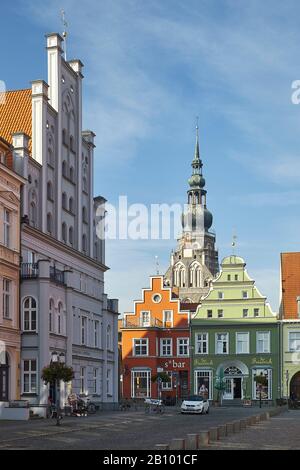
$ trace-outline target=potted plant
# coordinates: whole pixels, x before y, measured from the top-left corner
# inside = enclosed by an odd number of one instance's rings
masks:
[[[42,380],[44,380],[45,384],[53,384],[58,392],[59,387],[59,383],[62,381],[66,383],[71,382],[74,377],[74,372],[72,368],[67,366],[61,362],[53,362],[48,366],[43,368],[41,376]],[[57,400],[56,415],[56,425],[59,426],[61,418],[60,411],[60,405],[59,400]]]

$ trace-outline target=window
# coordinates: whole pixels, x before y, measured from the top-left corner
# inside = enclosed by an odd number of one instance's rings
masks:
[[[87,193],[88,191],[88,186],[87,179],[85,176],[83,179],[83,191]]]
[[[64,160],[62,164],[62,173],[63,177],[67,178],[68,176],[68,166],[66,161]]]
[[[62,238],[63,242],[65,242],[66,244],[67,240],[67,227],[66,223],[63,223],[62,226]]]
[[[238,281],[238,275],[235,275],[235,281]]]
[[[111,369],[107,369],[107,394],[108,396],[112,396],[112,373]]]
[[[48,181],[47,186],[47,196],[48,200],[53,201],[53,187],[52,182]]]
[[[147,356],[148,354],[148,339],[135,339],[133,340],[134,344],[134,349],[133,347],[134,352],[134,356]]]
[[[12,295],[11,297],[12,291],[12,281],[5,279],[3,279],[3,318],[8,319],[10,319],[12,314]]]
[[[54,304],[53,300],[50,300],[49,305],[49,332],[53,332],[53,327],[54,311]]]
[[[142,311],[140,315],[141,315],[141,326],[144,327],[150,327],[151,323],[151,316],[149,311]]]
[[[73,167],[71,165],[70,170],[70,178],[71,182],[73,182],[74,184],[75,180],[75,171]]]
[[[4,245],[8,248],[10,247],[10,243],[11,225],[11,213],[7,210],[5,208],[4,213],[4,237],[3,242],[4,240]]]
[[[228,333],[222,333],[220,334],[216,334],[216,354],[228,354],[229,352],[229,337]]]
[[[244,299],[248,299],[249,295],[248,297],[248,292],[247,291],[243,291],[242,294],[242,298]]]
[[[86,390],[86,368],[84,367],[80,367],[80,394],[85,394]]]
[[[23,363],[23,393],[26,394],[36,394],[37,392],[37,361],[35,360],[24,360]]]
[[[236,333],[236,354],[249,354],[249,333],[247,332],[245,333]]]
[[[223,300],[224,298],[224,293],[222,292],[218,292],[218,298],[219,300]]]
[[[47,215],[47,229],[48,233],[52,234],[53,228],[53,220],[52,215],[53,214],[49,213]]]
[[[157,294],[153,295],[152,299],[154,303],[160,303],[162,299],[162,298],[160,294]]]
[[[229,275],[231,274],[227,275],[227,281],[231,281],[231,275]]]
[[[62,141],[64,145],[67,145],[67,133],[66,129],[63,129],[62,134]],[[65,79],[63,77],[62,80],[64,84]]]
[[[74,151],[74,140],[73,136],[70,136],[70,150],[73,151]]]
[[[63,334],[63,305],[61,304],[60,303],[58,308],[57,325],[57,331],[59,335]]]
[[[112,350],[112,334],[111,327],[109,324],[107,327],[107,348],[108,350]]]
[[[272,370],[270,369],[259,369],[259,368],[253,370],[253,399],[258,400],[261,398],[263,400],[268,400],[272,399]],[[264,379],[262,384],[261,382],[263,381],[255,381],[256,377],[261,377]]]
[[[257,353],[270,353],[270,332],[257,332]]]
[[[70,245],[73,245],[74,243],[74,231],[73,227],[70,227],[69,230],[69,241]]]
[[[195,336],[196,354],[208,354],[208,333],[197,333]]]
[[[37,304],[35,299],[31,297],[29,297],[24,300],[23,305],[23,331],[26,332],[36,332],[37,330]]]
[[[67,194],[64,192],[62,195],[62,205],[63,209],[67,210]]]
[[[98,394],[98,370],[99,369],[95,368],[93,370],[93,394]]]
[[[69,203],[69,211],[72,213],[74,213],[74,199],[71,197],[70,196]]]
[[[189,338],[178,338],[177,341],[177,355],[180,356],[188,356],[189,354]]]
[[[213,316],[213,311],[211,310],[207,310],[207,318],[212,318]]]
[[[171,310],[166,310],[164,311],[163,312],[163,326],[166,327],[173,327],[173,311]]]
[[[149,398],[151,395],[151,372],[147,370],[142,370],[140,371],[132,371],[131,374],[131,394],[132,398]]]
[[[259,308],[254,308],[254,317],[259,317],[260,312]]]
[[[292,352],[300,351],[300,332],[289,332],[289,351]]]
[[[170,338],[160,339],[160,355],[163,356],[172,356],[172,339]]]
[[[95,319],[94,324],[94,344],[95,348],[98,348],[99,346],[99,321],[96,321]]]
[[[34,227],[36,227],[37,223],[37,210],[35,202],[32,201],[30,205],[30,225]]]
[[[221,309],[219,309],[218,312],[218,318],[223,318],[224,314],[223,310]]]
[[[201,396],[205,399],[212,399],[212,371],[208,370],[196,370],[195,373],[195,394]]]
[[[243,309],[243,318],[244,318],[248,317],[249,311],[248,309]]]
[[[82,249],[85,254],[87,250],[87,239],[86,235],[83,235],[82,240]]]
[[[170,371],[166,372],[166,374],[169,378],[169,381],[167,382],[162,382],[161,385],[161,389],[164,390],[172,390],[172,372],[168,372]]]
[[[87,333],[87,318],[82,316],[81,319],[81,343],[82,345],[86,345]]]
[[[84,223],[88,223],[87,216],[87,211],[86,207],[83,207],[82,210],[82,219]]]

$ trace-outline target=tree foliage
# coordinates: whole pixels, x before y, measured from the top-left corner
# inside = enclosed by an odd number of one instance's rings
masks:
[[[65,364],[57,362],[58,363],[52,363],[48,366],[43,369],[42,372],[41,378],[43,379],[46,384],[51,384],[56,382],[57,381],[62,381],[66,383],[72,381],[74,378],[74,372],[72,368],[65,365]]]
[[[171,379],[170,379],[169,375],[164,372],[161,372],[153,376],[152,377],[151,379],[153,383],[157,382],[159,380],[164,383],[169,383]]]

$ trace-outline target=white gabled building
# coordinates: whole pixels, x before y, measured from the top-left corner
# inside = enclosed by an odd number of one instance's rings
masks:
[[[113,407],[118,401],[118,301],[108,299],[104,292],[105,254],[105,243],[96,237],[96,211],[99,204],[103,215],[105,198],[94,198],[94,142],[95,134],[91,131],[82,131],[82,73],[83,65],[80,60],[65,61],[63,54],[63,38],[57,33],[47,35],[48,73],[48,83],[41,80],[32,82],[32,89],[8,92],[0,117],[8,122],[3,137],[9,138],[15,147],[16,168],[28,181],[23,192],[23,203],[21,289],[21,316],[22,338],[21,367],[21,398],[29,400],[42,415],[51,393],[40,378],[43,367],[49,364],[54,352],[66,359],[66,363],[74,368],[75,376],[71,391],[81,394],[93,394],[103,407]],[[69,390],[62,390],[60,401],[65,402]]]

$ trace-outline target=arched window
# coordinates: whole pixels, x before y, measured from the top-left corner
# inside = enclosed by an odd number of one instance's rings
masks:
[[[57,313],[57,333],[60,335],[62,335],[64,330],[63,319],[64,311],[62,303],[59,303]]]
[[[69,202],[69,211],[72,213],[74,213],[74,201],[73,197],[70,197]]]
[[[34,227],[38,226],[37,225],[37,210],[36,205],[34,201],[32,201],[30,205],[30,212],[29,216],[30,220],[30,225]]]
[[[82,238],[82,250],[85,254],[87,251],[87,238],[85,234],[84,234]]]
[[[70,179],[73,183],[75,180],[75,172],[73,167],[71,165],[70,170]]]
[[[53,218],[51,213],[48,213],[47,216],[47,229],[48,233],[52,234],[53,230]]]
[[[70,150],[73,151],[74,151],[74,140],[73,136],[70,136]]]
[[[48,148],[48,163],[52,166],[54,166],[54,163],[53,152],[51,148]]]
[[[64,160],[62,164],[62,173],[63,177],[66,177],[67,179],[68,175],[68,166],[66,161]]]
[[[62,205],[63,209],[67,210],[67,194],[64,192],[62,195]]]
[[[111,327],[112,326],[108,325],[107,330],[107,348],[108,350],[112,350],[112,344],[111,331]]]
[[[53,201],[53,186],[51,181],[48,181],[47,186],[47,196],[48,200]]]
[[[87,208],[84,206],[82,209],[82,219],[84,223],[87,223],[88,222],[87,217]]]
[[[51,299],[50,298],[49,305],[49,332],[53,332],[54,330],[53,326],[54,320],[54,301]]]
[[[179,264],[175,267],[174,274],[174,286],[179,287],[185,287],[186,283],[186,272],[185,268],[183,264]]]
[[[26,332],[37,332],[37,304],[36,300],[32,297],[28,297],[24,299],[23,304],[23,331]]]
[[[73,227],[70,227],[69,230],[69,242],[73,247],[74,241],[74,231]]]
[[[68,145],[67,138],[67,133],[66,129],[63,129],[62,134],[62,140],[64,145]]]
[[[194,263],[191,265],[190,272],[190,286],[193,287],[198,288],[196,287],[201,287],[202,283],[201,274],[201,268],[199,264],[200,263]]]
[[[67,226],[65,222],[62,225],[62,239],[66,244],[67,240]]]
[[[83,191],[88,192],[88,188],[87,179],[86,177],[83,177]]]

